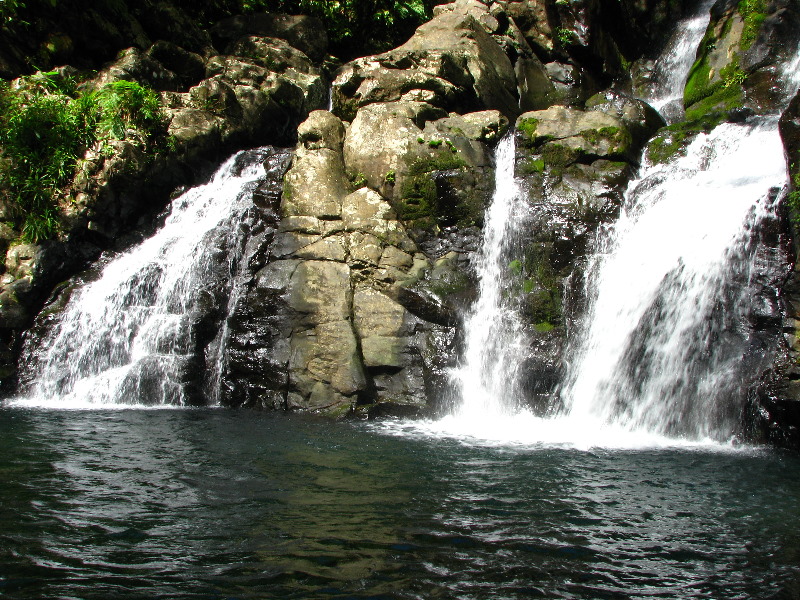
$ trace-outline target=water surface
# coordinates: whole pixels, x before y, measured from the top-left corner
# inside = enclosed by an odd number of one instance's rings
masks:
[[[209,410],[90,410],[60,411],[8,407],[0,409],[0,598],[152,598],[476,598],[798,598],[800,588],[800,458],[764,450],[725,447],[579,450],[548,444],[501,444],[367,423],[332,423],[245,411]]]

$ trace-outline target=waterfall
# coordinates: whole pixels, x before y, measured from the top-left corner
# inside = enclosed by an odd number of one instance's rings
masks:
[[[476,273],[478,277],[478,298],[464,324],[466,334],[465,349],[461,365],[451,374],[460,396],[460,402],[456,408],[456,415],[468,421],[517,412],[517,372],[524,342],[522,321],[518,316],[509,293],[510,270],[509,263],[509,247],[513,244],[514,234],[524,225],[526,207],[514,175],[515,163],[515,148],[514,137],[511,133],[501,140],[496,150],[495,188],[490,206],[486,212],[483,239],[476,262]]]
[[[506,417],[519,413],[521,393],[518,372],[527,341],[513,298],[509,261],[516,234],[524,229],[527,206],[514,175],[514,135],[509,135],[501,141],[496,150],[496,171],[495,188],[491,203],[486,213],[483,242],[476,260],[476,272],[478,279],[478,297],[464,323],[465,347],[461,363],[450,375],[458,396],[453,415],[445,419],[450,427],[458,420],[458,426],[474,432],[487,432],[487,421],[500,419],[503,427],[509,427]],[[713,0],[704,0],[696,13],[681,23],[661,58],[656,63],[654,72],[657,90],[669,90],[660,93],[658,102],[665,106],[675,104],[679,89],[681,100],[683,85],[693,61],[695,49],[704,32],[710,18],[708,10]]]
[[[22,358],[23,376],[33,380],[29,393],[15,402],[66,408],[73,407],[123,404],[180,405],[213,400],[225,332],[217,334],[220,306],[224,309],[244,243],[245,217],[252,206],[252,195],[265,176],[264,162],[271,148],[240,152],[225,162],[207,184],[193,188],[174,200],[163,226],[150,238],[107,261],[95,280],[75,289],[57,321],[42,340],[27,345]],[[200,390],[204,372],[212,389]]]
[[[433,432],[500,440],[577,445],[631,446],[729,441],[737,433],[748,386],[767,365],[774,340],[766,340],[758,330],[777,315],[777,298],[761,291],[775,288],[769,274],[780,270],[781,252],[761,243],[763,224],[773,218],[786,178],[783,150],[774,115],[744,124],[724,123],[708,134],[698,135],[682,156],[665,164],[644,163],[637,178],[629,185],[618,222],[600,229],[585,274],[587,308],[581,322],[569,332],[565,377],[559,392],[565,409],[555,416],[535,416],[521,406],[517,370],[526,340],[508,289],[508,252],[524,219],[524,210],[506,146],[498,147],[496,191],[487,214],[483,245],[477,261],[479,296],[465,322],[465,358],[453,375],[462,402],[453,415],[427,427]],[[682,89],[708,21],[709,0],[683,23],[655,67],[656,85],[648,101],[659,107],[671,121],[682,118]],[[795,61],[785,68],[784,83],[791,85],[797,77]]]
[[[593,293],[571,357],[563,395],[569,416],[637,430],[697,439],[730,437],[737,426],[749,376],[750,352],[759,352],[751,344],[757,269],[764,268],[753,234],[761,221],[775,209],[775,192],[785,181],[782,145],[773,120],[758,126],[723,124],[707,135],[699,135],[689,147],[685,156],[664,165],[645,165],[638,179],[630,184],[625,205],[617,222],[600,236],[598,248],[587,270],[587,287]]]
[[[770,349],[760,346],[755,323],[776,319],[777,311],[768,295],[760,293],[769,269],[779,270],[782,257],[759,245],[758,232],[773,215],[787,178],[782,144],[775,115],[744,124],[723,123],[709,134],[701,134],[688,146],[686,154],[662,165],[644,164],[639,178],[630,183],[619,221],[598,236],[598,246],[586,273],[586,287],[590,292],[589,307],[574,339],[563,394],[567,416],[574,421],[611,425],[624,429],[694,439],[727,440],[736,434],[748,387],[768,364]],[[796,85],[797,60],[786,65],[781,78],[785,88]]]
[[[703,0],[696,8],[694,13],[679,22],[666,47],[653,66],[651,89],[648,97],[644,98],[649,104],[659,111],[668,123],[680,121],[684,117],[683,92],[688,74],[694,62],[698,44],[705,32],[710,20],[710,9],[716,0]]]

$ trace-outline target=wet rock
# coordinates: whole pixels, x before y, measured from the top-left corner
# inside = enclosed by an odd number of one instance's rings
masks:
[[[298,129],[298,148],[284,182],[279,221],[266,265],[255,274],[252,286],[242,302],[243,314],[261,315],[254,320],[263,352],[244,361],[244,344],[235,344],[236,372],[245,383],[224,385],[232,391],[238,384],[245,402],[343,416],[379,403],[400,407],[423,407],[427,400],[423,346],[428,343],[419,333],[438,326],[424,322],[410,312],[399,298],[401,287],[420,278],[430,265],[407,233],[388,200],[366,185],[349,192],[343,148],[346,141],[345,127],[339,119],[325,111],[315,111]],[[284,379],[258,377],[257,372],[276,367],[288,374]],[[226,393],[226,404],[242,401]]]
[[[746,9],[734,2],[716,2],[711,13],[711,21],[698,53],[698,59],[689,74],[684,93],[687,119],[691,120],[716,112],[726,115],[729,111],[745,107],[760,113],[774,111],[780,108],[783,91],[774,84],[780,73],[781,65],[791,59],[788,49],[796,47],[800,29],[800,11],[790,0],[781,0],[762,6],[752,6]]]

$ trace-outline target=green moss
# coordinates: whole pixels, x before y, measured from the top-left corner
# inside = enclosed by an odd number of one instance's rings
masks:
[[[467,167],[467,163],[460,157],[442,148],[434,157],[416,159],[409,167],[409,173],[404,182],[401,192],[401,198],[396,207],[399,217],[417,227],[429,228],[438,224],[440,220],[447,218],[461,222],[472,221],[472,215],[476,210],[467,193],[467,199],[455,206],[444,206],[439,202],[437,184],[433,177],[435,173],[461,171]]]
[[[698,133],[711,131],[724,119],[724,115],[719,113],[711,114],[701,113],[696,118],[668,126],[660,130],[648,145],[646,152],[647,159],[653,164],[661,164],[669,162],[677,155],[683,155],[686,148]]]
[[[293,195],[292,188],[287,178],[284,178],[282,189],[282,201],[291,201]]]
[[[684,92],[684,106],[687,107],[707,97],[712,94],[714,90],[710,88],[711,70],[705,55],[696,61],[690,70]]]
[[[761,26],[766,19],[767,15],[767,5],[766,0],[740,0],[738,6],[738,10],[744,21],[744,28],[740,40],[739,48],[743,51],[748,50],[756,39]]]
[[[520,172],[524,175],[530,175],[544,172],[545,166],[545,162],[543,158],[533,158],[525,161],[520,167]]]
[[[437,196],[436,183],[427,175],[409,176],[404,183],[400,202],[397,208],[400,219],[410,221],[426,218],[435,218],[437,211]]]
[[[428,141],[428,146],[435,149],[441,146],[443,142],[441,141],[443,140],[432,140]]]
[[[410,175],[418,175],[435,171],[444,171],[463,168],[467,166],[466,162],[461,158],[445,152],[441,152],[437,155],[430,158],[423,158],[415,160],[410,166],[409,171]]]
[[[526,118],[520,120],[517,124],[517,130],[521,135],[523,144],[527,147],[533,147],[537,139],[536,131],[538,126],[539,120],[535,118]]]
[[[537,243],[530,246],[522,258],[511,261],[508,266],[512,280],[511,293],[519,298],[522,311],[531,323],[541,331],[549,331],[563,323],[562,295],[561,286],[562,279],[555,271],[552,265],[550,245]]]
[[[598,145],[601,141],[606,141],[610,144],[612,153],[616,153],[623,152],[630,143],[630,136],[626,131],[618,127],[612,126],[609,126],[598,129],[589,129],[581,131],[579,135],[588,142],[594,146]]]
[[[542,159],[550,171],[550,175],[560,176],[565,168],[578,160],[582,153],[582,151],[552,142],[545,145],[542,149]]]
[[[794,173],[792,177],[792,191],[786,196],[786,205],[789,210],[789,218],[795,233],[795,238],[800,230],[800,171],[798,168],[798,163],[793,163],[790,170]]]
[[[730,62],[719,71],[720,79],[711,84],[707,80],[709,75],[702,73],[710,73],[707,65],[698,67],[695,75],[690,74],[684,94],[684,104],[687,109],[686,118],[690,121],[698,120],[713,112],[729,111],[743,105],[744,97],[742,85],[748,76],[740,67],[738,54],[733,56]],[[701,86],[704,77],[707,85]]]
[[[717,118],[719,122],[723,121],[726,117],[727,112],[735,108],[743,106],[744,96],[741,85],[736,84],[727,86],[723,85],[719,86],[714,93],[701,101],[696,103],[686,110],[686,118],[690,121],[694,121],[706,118]]]

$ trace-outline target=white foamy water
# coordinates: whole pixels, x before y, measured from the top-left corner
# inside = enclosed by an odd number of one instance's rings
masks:
[[[631,182],[619,221],[598,233],[597,248],[586,270],[588,306],[582,326],[571,334],[562,399],[566,408],[557,416],[540,417],[518,407],[517,370],[523,342],[518,318],[503,299],[507,242],[523,211],[514,179],[498,167],[498,185],[487,218],[484,244],[479,263],[480,295],[466,323],[467,351],[457,379],[462,400],[460,408],[440,421],[382,425],[391,434],[457,437],[484,443],[566,446],[576,448],[699,447],[730,448],[739,424],[748,378],[755,376],[741,367],[750,350],[749,317],[753,307],[758,269],[763,269],[754,232],[763,220],[774,215],[776,192],[787,181],[783,152],[775,118],[755,124],[725,124],[695,139],[683,155],[664,165],[644,165],[639,178]],[[651,102],[666,112],[682,99],[683,86],[709,19],[710,0],[682,24],[656,67],[657,85]],[[800,58],[785,65],[781,79],[787,90],[797,85]]]
[[[665,165],[646,165],[639,179],[631,183],[626,207],[603,240],[587,271],[588,287],[594,294],[573,350],[563,395],[570,418],[596,420],[632,431],[687,436],[693,439],[729,437],[736,426],[742,402],[741,364],[746,350],[746,324],[752,291],[747,286],[757,267],[752,246],[752,228],[774,209],[770,189],[785,184],[783,149],[773,121],[758,127],[726,124],[696,139],[689,147],[686,156]]]
[[[710,9],[715,0],[703,0],[692,15],[679,22],[665,49],[654,65],[653,74],[653,91],[650,97],[644,99],[660,112],[669,123],[680,121],[684,116],[683,101],[683,91],[690,70],[695,60],[697,49],[710,21]]]
[[[25,397],[12,400],[10,404],[62,408],[83,408],[134,405],[184,405],[187,401],[186,388],[187,376],[200,369],[191,320],[193,311],[204,300],[202,295],[220,291],[204,289],[212,280],[211,271],[215,258],[232,250],[232,239],[236,237],[236,219],[251,202],[248,194],[265,174],[258,151],[237,154],[222,165],[208,184],[191,189],[173,202],[170,216],[154,235],[128,251],[113,258],[103,267],[98,278],[74,291],[56,326],[51,329],[41,348],[27,358],[36,376],[30,393]]]
[[[514,414],[489,416],[481,420],[466,420],[454,414],[437,420],[410,421],[394,420],[370,422],[369,428],[382,434],[410,438],[429,438],[452,439],[469,446],[496,447],[516,447],[524,449],[557,448],[582,451],[605,450],[680,449],[720,452],[738,452],[752,447],[741,445],[731,439],[721,441],[709,438],[692,439],[668,436],[646,431],[632,431],[624,427],[591,418],[574,418],[568,415],[553,417],[539,417],[525,409]]]
[[[510,135],[499,142],[496,152],[495,192],[485,217],[484,239],[475,265],[479,280],[478,298],[464,324],[464,329],[467,334],[466,347],[461,364],[451,375],[452,381],[458,392],[460,400],[455,409],[455,418],[469,422],[476,420],[480,421],[488,417],[516,412],[518,408],[516,386],[519,357],[523,349],[522,323],[514,308],[505,296],[508,289],[509,271],[508,245],[515,229],[523,225],[526,207],[514,176],[515,158],[514,136]]]

